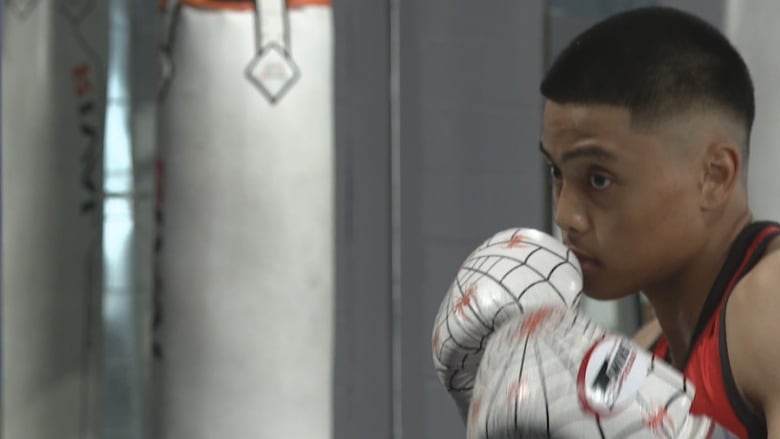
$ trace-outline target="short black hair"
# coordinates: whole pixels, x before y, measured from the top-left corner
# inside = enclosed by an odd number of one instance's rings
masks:
[[[754,96],[752,80],[746,64],[736,49],[721,32],[706,22],[692,15],[667,7],[649,7],[630,10],[607,18],[586,30],[572,41],[553,62],[541,84],[541,92],[545,98],[560,104],[609,104],[626,108],[631,112],[632,122],[653,122],[697,106],[717,106],[730,112],[746,129],[745,134],[749,137],[754,117]],[[746,153],[748,137],[744,146]]]

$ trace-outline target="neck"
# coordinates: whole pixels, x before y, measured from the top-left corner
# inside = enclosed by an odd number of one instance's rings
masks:
[[[740,215],[736,215],[733,221],[722,222],[722,226],[709,231],[696,258],[668,279],[644,291],[654,310],[664,334],[667,339],[672,362],[677,368],[682,368],[705,302],[716,279],[728,255],[729,249],[739,234],[752,220],[749,210],[745,209]]]

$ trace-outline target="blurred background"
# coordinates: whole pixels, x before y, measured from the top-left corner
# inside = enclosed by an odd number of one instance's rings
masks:
[[[743,54],[752,71],[757,91],[757,118],[753,136],[749,182],[755,217],[780,220],[776,113],[780,115],[779,3],[768,0],[322,0],[3,0],[2,25],[2,439],[433,438],[465,437],[463,425],[432,367],[430,345],[433,317],[460,263],[475,246],[498,230],[518,225],[554,232],[547,177],[538,148],[543,103],[537,88],[548,63],[578,32],[616,12],[649,5],[666,5],[693,12],[724,31]],[[649,312],[638,295],[613,303],[586,301],[582,308],[601,324],[628,335],[637,329]]]

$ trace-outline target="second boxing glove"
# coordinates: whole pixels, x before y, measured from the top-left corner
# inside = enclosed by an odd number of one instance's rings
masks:
[[[689,412],[696,390],[678,371],[627,339],[607,332],[576,311],[558,307],[545,309],[514,318],[497,330],[487,345],[476,379],[467,430],[468,439],[558,438],[563,439],[615,439],[666,438],[693,439],[736,438],[706,417],[693,415]]]

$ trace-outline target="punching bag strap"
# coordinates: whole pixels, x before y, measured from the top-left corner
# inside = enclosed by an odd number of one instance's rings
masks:
[[[248,78],[272,104],[276,104],[291,88],[297,81],[300,75],[299,70],[292,58],[290,40],[290,33],[287,6],[285,0],[255,0],[256,28],[256,40],[257,54],[247,67],[246,74]]]

